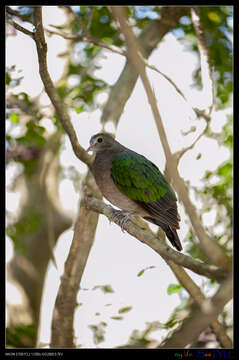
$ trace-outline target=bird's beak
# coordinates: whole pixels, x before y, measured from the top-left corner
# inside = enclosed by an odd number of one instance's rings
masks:
[[[87,153],[91,151],[93,151],[92,146],[89,146],[86,151]]]

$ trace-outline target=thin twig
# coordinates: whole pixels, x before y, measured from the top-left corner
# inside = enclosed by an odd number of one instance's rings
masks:
[[[205,99],[207,99],[207,106],[208,114],[210,115],[213,108],[214,99],[212,71],[211,69],[209,53],[206,43],[205,37],[205,33],[201,22],[199,10],[195,7],[191,7],[191,12],[192,22],[194,26],[198,42],[198,47],[200,56],[201,70],[201,75],[203,90],[203,94]]]
[[[6,6],[6,10],[7,14],[12,15],[10,16],[14,16],[25,22],[29,22],[33,24],[33,22],[27,15],[21,14],[17,11],[12,9],[8,6]]]
[[[64,129],[69,136],[72,146],[77,157],[86,164],[90,167],[92,163],[92,157],[88,155],[83,147],[79,143],[74,129],[71,123],[70,118],[67,112],[66,108],[64,104],[60,98],[55,88],[48,71],[47,62],[47,45],[45,41],[44,31],[42,23],[42,13],[41,7],[37,6],[34,9],[34,22],[36,30],[34,36],[35,43],[36,43],[39,62],[39,70],[41,78],[45,87],[46,92],[50,99],[54,107],[62,125]]]
[[[180,160],[185,153],[193,148],[200,139],[205,133],[207,129],[207,125],[204,129],[196,138],[192,143],[190,146],[186,147],[175,153],[173,154],[175,155],[177,159],[177,163],[179,163]]]
[[[7,20],[9,24],[10,24],[17,30],[29,36],[33,39],[34,39],[34,33],[16,23],[15,21],[9,19]]]
[[[94,37],[88,34],[77,34],[75,35],[71,34],[67,34],[61,31],[61,32],[47,28],[45,28],[45,32],[46,31],[50,34],[58,35],[59,36],[67,40],[71,40],[88,42],[93,44],[107,49],[118,54],[126,56],[127,54],[128,53],[124,50],[116,46],[109,44]]]
[[[48,33],[57,35],[67,40],[71,40],[88,42],[111,51],[117,54],[128,57],[127,56],[127,51],[118,47],[114,45],[109,44],[90,35],[85,33],[73,35],[71,34],[65,34],[65,33],[61,31],[61,32],[47,28],[44,30],[48,32]],[[165,78],[186,101],[188,101],[183,93],[172,79],[167,75],[158,69],[156,66],[149,63],[142,57],[140,53],[139,52],[139,56],[141,56],[142,60],[148,68],[152,69],[153,70],[158,73]]]

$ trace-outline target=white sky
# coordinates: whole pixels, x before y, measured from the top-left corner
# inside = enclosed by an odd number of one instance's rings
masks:
[[[84,304],[75,311],[75,335],[79,344],[83,347],[94,347],[92,332],[87,325],[107,322],[105,341],[97,347],[113,347],[126,343],[133,329],[143,330],[147,321],[166,322],[173,310],[181,302],[177,294],[167,295],[168,284],[178,283],[167,265],[155,252],[126,233],[122,233],[119,227],[114,224],[110,225],[106,217],[100,216],[95,241],[89,257],[82,281],[81,287],[89,290],[81,290],[78,295],[78,302]],[[165,163],[165,159],[151,111],[141,82],[139,79],[132,95],[126,105],[117,130],[117,138],[121,143],[146,156],[163,170]],[[203,121],[196,120],[189,106],[175,92],[171,85],[157,73],[151,70],[147,72],[157,97],[160,111],[162,115],[171,150],[176,151],[190,144],[205,126]],[[193,104],[199,107],[204,103],[199,91],[192,87],[192,72],[198,61],[195,55],[186,51],[173,35],[168,34],[148,61],[155,65],[173,79]],[[198,187],[202,186],[201,179],[206,170],[214,170],[229,157],[229,152],[214,140],[203,137],[192,150],[187,152],[180,162],[179,170],[184,179]],[[24,79],[17,92],[24,91],[34,97],[42,91],[42,84],[39,76],[35,46],[31,39],[18,32],[17,37],[9,37],[6,42],[7,52],[6,61],[8,66],[17,64],[17,70],[23,70]],[[73,234],[72,229],[61,235],[55,250],[58,270],[50,263],[44,290],[39,340],[39,344],[47,344],[50,340],[51,316],[60,279]],[[87,147],[91,136],[101,130],[100,121],[101,110],[99,109],[91,113],[71,114],[72,121],[82,147]],[[56,56],[66,50],[66,41],[58,36],[47,37],[48,47],[49,72],[55,82],[61,75],[64,59]],[[123,67],[125,60],[122,56],[105,51],[106,56],[101,62],[102,68],[96,71],[95,75],[112,85],[118,78]],[[70,180],[65,179],[61,182],[60,191],[63,206],[67,209],[76,212],[79,198]],[[73,154],[69,140],[65,138],[65,147],[60,156],[62,166],[73,166],[81,172],[86,170],[86,166],[79,161]],[[53,6],[43,7],[44,23],[59,25],[64,21],[63,11]],[[230,113],[231,109],[213,113],[211,124],[213,131],[220,132],[226,120],[225,114]],[[20,202],[20,194],[7,190],[7,211],[16,212]],[[180,203],[179,210],[182,219],[179,235],[182,240],[187,232],[186,217]],[[91,290],[95,285],[110,284],[115,292],[111,294],[103,294],[101,290]],[[126,306],[132,306],[132,310],[124,315],[124,320],[114,320],[109,317],[120,315],[117,310]],[[204,215],[205,225],[212,225],[215,219],[215,210]],[[10,166],[6,173],[10,184],[17,167]],[[7,238],[7,261],[12,257],[12,242]],[[156,267],[145,272],[141,277],[136,277],[139,270],[152,265]],[[195,125],[196,131],[186,136],[182,136],[181,131],[186,131]],[[152,335],[159,340],[164,336],[165,332],[161,330]],[[200,285],[202,279],[198,276],[189,272]],[[41,101],[46,104],[48,100],[45,94]],[[202,154],[200,159],[196,160],[198,153]],[[102,94],[97,101],[104,100]],[[42,123],[48,125],[49,119]]]

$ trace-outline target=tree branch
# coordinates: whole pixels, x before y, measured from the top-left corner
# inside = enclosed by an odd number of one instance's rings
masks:
[[[138,78],[138,73],[135,68],[134,64],[129,61],[127,61],[121,74],[118,80],[112,88],[102,114],[101,121],[104,126],[109,120],[116,126],[122,113],[126,103],[129,98]],[[180,17],[187,14],[189,7],[175,7],[165,6],[160,13],[160,18],[152,21],[143,29],[138,38],[138,41],[143,52],[143,57],[147,59],[163,37],[176,25]]]
[[[47,64],[47,45],[45,41],[44,31],[42,23],[42,11],[40,6],[36,6],[34,9],[34,24],[36,30],[34,34],[34,38],[37,48],[38,57],[39,63],[39,70],[42,81],[45,87],[46,92],[50,99],[55,109],[61,123],[64,129],[68,135],[70,139],[72,146],[76,156],[82,161],[90,167],[92,163],[92,157],[87,154],[85,150],[79,143],[74,129],[71,123],[70,118],[68,114],[65,106],[59,96],[55,88],[48,71]]]
[[[171,269],[178,280],[187,291],[192,297],[195,302],[198,306],[201,306],[206,299],[204,295],[201,291],[201,290],[191,278],[183,268],[169,261],[168,264],[171,268]],[[210,325],[221,345],[225,348],[232,348],[232,342],[231,340],[226,333],[225,329],[221,323],[216,319]]]
[[[188,344],[192,343],[202,331],[215,321],[227,303],[232,297],[232,276],[230,275],[222,284],[216,294],[211,298],[205,299],[200,306],[200,308],[195,311],[190,318],[186,319],[178,330],[172,334],[172,336],[164,342],[164,344],[159,346],[159,348],[184,348]]]
[[[19,13],[19,12],[12,9],[8,6],[6,6],[6,10],[7,14],[14,16],[25,22],[31,22],[29,23],[33,24],[32,20],[29,17],[29,16],[22,14]]]
[[[207,124],[204,129],[196,138],[192,143],[192,144],[187,147],[186,147],[175,153],[173,154],[175,155],[177,160],[177,164],[178,164],[180,160],[185,153],[193,148],[200,139],[205,133],[208,127],[207,128]]]
[[[200,56],[201,70],[201,77],[202,81],[203,91],[204,98],[206,102],[206,106],[209,114],[211,113],[213,106],[213,82],[209,53],[206,43],[204,30],[201,22],[199,10],[195,7],[191,7],[191,14],[192,22],[194,26],[198,42],[198,47]]]
[[[67,259],[65,263],[64,274],[61,279],[61,283],[58,291],[53,314],[51,340],[51,348],[74,348],[74,312],[76,305],[76,299],[84,269],[94,240],[96,228],[98,223],[98,214],[89,210],[85,205],[85,201],[86,193],[85,188],[90,188],[93,192],[95,196],[101,196],[93,180],[93,178],[90,172],[88,172],[82,187],[81,201],[78,214],[75,225],[73,239]]]
[[[85,33],[73,35],[71,34],[66,34],[61,31],[61,32],[47,28],[44,29],[50,34],[52,34],[57,35],[65,39],[70,40],[88,42],[111,51],[111,52],[127,57],[127,51],[124,50],[119,47],[105,42],[90,35]],[[147,67],[153,70],[158,73],[165,78],[186,101],[188,101],[187,100],[184,94],[170,77],[158,69],[156,66],[149,63],[142,56],[142,60]]]
[[[74,34],[76,35],[71,34],[67,34],[61,31],[61,32],[47,28],[44,29],[50,34],[52,34],[57,35],[65,39],[70,40],[87,42],[109,50],[120,55],[126,56],[127,52],[124,50],[114,45],[112,45],[94,37],[89,34],[84,34],[86,33],[80,34]]]
[[[15,29],[29,36],[33,39],[34,39],[34,34],[33,32],[28,30],[29,29],[26,29],[15,22],[15,21],[8,19],[8,23],[12,25]]]
[[[191,257],[178,252],[174,250],[150,232],[130,221],[125,224],[124,228],[128,233],[138,239],[138,240],[152,248],[155,251],[167,262],[170,260],[174,263],[182,266],[187,268],[192,271],[199,274],[218,281],[222,281],[227,275],[227,273],[213,265],[209,265],[195,259]],[[108,217],[110,221],[114,211],[114,209],[109,205],[107,205],[103,202],[95,198],[91,197],[87,197],[85,201],[87,208],[93,211],[103,214]],[[112,221],[118,225],[117,219]]]
[[[194,206],[191,202],[189,196],[188,191],[183,180],[178,173],[177,164],[177,159],[175,155],[173,156],[170,149],[160,114],[158,110],[156,98],[146,74],[145,65],[138,54],[140,53],[140,48],[137,44],[137,40],[134,35],[125,18],[124,7],[112,6],[112,12],[118,21],[119,21],[122,33],[124,34],[130,60],[134,65],[141,77],[147,95],[148,101],[151,107],[160,138],[164,151],[166,159],[166,169],[168,174],[173,183],[174,187],[178,194],[180,199],[183,203],[188,214],[197,236],[200,241],[200,245],[207,257],[215,264],[221,267],[227,271],[231,271],[232,264],[230,259],[226,256],[220,246],[209,237],[202,225]]]

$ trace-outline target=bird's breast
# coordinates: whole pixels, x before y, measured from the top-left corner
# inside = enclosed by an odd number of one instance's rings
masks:
[[[92,171],[94,176],[97,184],[103,196],[110,202],[114,205],[123,210],[131,212],[136,212],[140,215],[144,216],[148,214],[145,210],[134,201],[127,196],[123,193],[122,193],[114,182],[111,173],[112,161],[108,161],[108,163],[104,163],[100,158],[96,159],[93,164]]]

